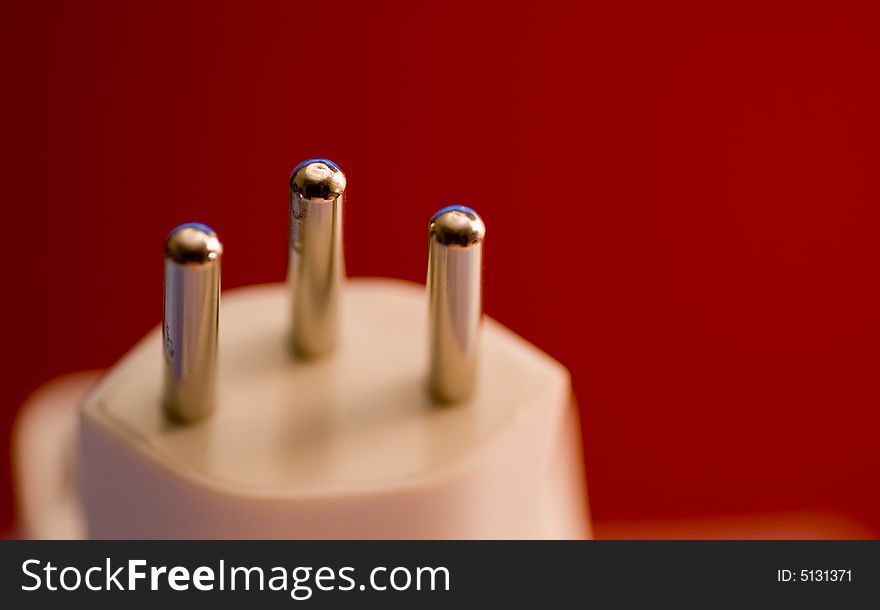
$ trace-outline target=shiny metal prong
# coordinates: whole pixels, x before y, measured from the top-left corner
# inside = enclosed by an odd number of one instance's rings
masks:
[[[439,210],[431,219],[429,226],[429,254],[427,283],[429,307],[429,389],[436,400],[446,403],[462,401],[472,393],[476,381],[477,354],[482,313],[482,244],[485,234],[484,222],[474,210],[463,206],[451,206]]]
[[[164,309],[163,336],[165,371],[163,406],[167,414],[177,421],[189,423],[206,418],[214,410],[217,354],[222,245],[212,229],[202,224],[188,222],[173,229],[166,239],[164,265]]]
[[[337,165],[325,159],[312,159],[299,164],[291,174],[289,196],[289,255],[287,280],[291,299],[292,321],[290,340],[293,353],[307,357],[320,356],[332,350],[337,342],[340,293],[344,276],[344,263],[342,245],[342,226],[346,178]]]

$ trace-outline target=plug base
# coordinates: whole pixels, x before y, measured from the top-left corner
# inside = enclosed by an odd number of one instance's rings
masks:
[[[472,398],[458,405],[438,406],[431,401],[425,386],[427,348],[424,287],[394,280],[359,279],[346,282],[341,314],[343,342],[332,356],[312,361],[292,360],[287,349],[287,291],[283,285],[256,286],[223,293],[217,411],[209,420],[185,427],[168,421],[161,412],[161,334],[157,328],[117,364],[83,405],[80,435],[80,476],[89,536],[103,538],[579,538],[589,536],[579,430],[567,369],[497,323],[487,318],[482,335],[479,382]]]

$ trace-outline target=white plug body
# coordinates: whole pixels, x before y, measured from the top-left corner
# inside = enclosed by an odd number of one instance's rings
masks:
[[[75,462],[79,414],[78,405],[90,392],[100,375],[100,371],[84,371],[63,376],[52,380],[35,391],[22,406],[15,421],[12,433],[12,454],[14,498],[16,502],[17,521],[15,535],[29,539],[79,539],[85,536],[84,521],[80,504]]]
[[[216,412],[206,421],[184,426],[167,421],[160,406],[162,386],[162,348],[159,328],[150,333],[105,376],[82,406],[79,447],[80,482],[89,537],[102,538],[582,538],[590,535],[578,421],[566,368],[489,318],[484,323],[479,360],[479,382],[472,398],[457,405],[436,405],[426,392],[426,308],[424,287],[394,280],[356,279],[346,281],[341,312],[341,342],[333,355],[312,361],[292,360],[287,349],[288,293],[282,284],[250,287],[223,293]]]

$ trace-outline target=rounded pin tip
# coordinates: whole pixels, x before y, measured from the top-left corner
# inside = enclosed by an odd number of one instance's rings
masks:
[[[344,191],[346,187],[346,179],[344,174],[336,164],[326,159],[311,159],[299,164],[293,171],[290,178],[290,187],[293,192],[308,200],[317,200],[332,201],[338,198]]]
[[[485,237],[485,226],[479,215],[471,208],[458,205],[443,208],[432,216],[429,227],[429,234],[442,245],[455,245],[465,247],[480,243]]]
[[[222,254],[223,248],[215,232],[208,226],[198,223],[186,223],[177,227],[170,232],[165,242],[165,256],[178,264],[204,264],[217,260]]]

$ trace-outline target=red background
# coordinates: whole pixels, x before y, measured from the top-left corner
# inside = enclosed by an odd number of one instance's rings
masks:
[[[599,535],[608,522],[632,519],[684,519],[795,510],[821,511],[853,520],[880,534],[880,282],[878,276],[880,121],[878,15],[858,5],[826,4],[615,2],[563,6],[541,1],[524,7],[414,3],[385,7],[333,2],[135,3],[111,2],[22,2],[7,6],[0,28],[3,215],[3,374],[0,532],[12,523],[7,440],[17,406],[39,384],[67,371],[109,366],[161,316],[161,243],[170,226],[195,219],[215,226],[225,244],[224,287],[282,280],[285,270],[288,171],[303,158],[327,155],[349,174],[346,252],[349,274],[425,278],[427,217],[441,205],[459,201],[479,209],[487,224],[486,310],[570,367],[582,410],[591,501]]]

